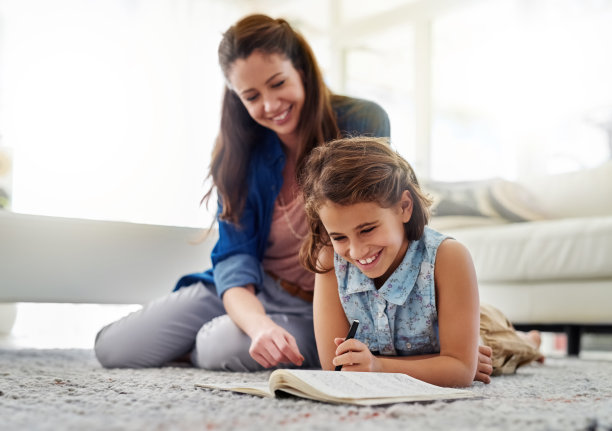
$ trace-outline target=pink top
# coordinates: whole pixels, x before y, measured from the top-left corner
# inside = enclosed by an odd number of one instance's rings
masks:
[[[268,244],[263,261],[264,269],[273,272],[277,277],[298,285],[305,291],[314,291],[314,275],[299,264],[299,250],[304,239],[308,233],[308,229],[302,196],[300,195],[285,206],[280,205],[279,198],[275,202],[274,210]]]

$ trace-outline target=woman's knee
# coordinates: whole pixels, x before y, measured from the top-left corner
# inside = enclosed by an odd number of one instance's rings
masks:
[[[214,370],[250,372],[264,370],[265,368],[254,360],[249,353],[251,340],[231,319],[228,315],[223,315],[212,320],[202,327],[196,338],[196,344],[191,357],[192,363],[199,368]],[[289,331],[295,337],[301,352],[305,358],[304,367],[320,367],[311,319],[298,316],[276,315],[271,315],[272,320]]]
[[[196,344],[191,357],[192,363],[197,367],[210,370],[239,371],[246,372],[263,370],[264,368],[253,359],[249,353],[251,340],[231,319],[227,314],[216,318],[204,325],[198,333],[196,339]]]
[[[130,368],[132,367],[122,353],[121,354],[122,349],[118,348],[116,344],[106,336],[106,330],[113,324],[111,324],[104,327],[97,333],[94,344],[94,353],[99,363],[105,368]]]
[[[110,324],[100,330],[96,337],[94,348],[95,354],[101,365],[107,368],[137,368],[161,366],[192,350],[196,336],[203,324],[224,312],[222,304],[216,295],[202,285],[192,285],[153,301],[141,309]]]

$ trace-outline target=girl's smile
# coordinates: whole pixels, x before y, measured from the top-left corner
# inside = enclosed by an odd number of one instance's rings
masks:
[[[382,285],[403,259],[409,244],[403,225],[410,220],[412,207],[409,192],[406,192],[398,203],[388,208],[381,207],[377,202],[362,202],[350,205],[340,205],[327,201],[318,211],[321,220],[329,236],[335,252],[349,262],[353,264],[368,277],[375,280],[377,286]]]
[[[359,259],[355,259],[357,266],[364,272],[371,270],[375,265],[378,261],[378,259],[381,254],[382,250],[379,250],[375,255],[365,258]]]

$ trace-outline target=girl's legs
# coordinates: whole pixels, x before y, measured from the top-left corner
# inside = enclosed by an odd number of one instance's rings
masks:
[[[539,352],[540,342],[539,332],[533,331],[527,334],[515,330],[512,324],[502,312],[496,308],[488,304],[480,304],[480,334],[483,344],[490,347],[492,351],[491,357],[493,369],[492,375],[509,374],[514,373],[518,367],[526,364],[534,360],[543,362],[543,355]]]
[[[144,308],[102,328],[97,335],[94,350],[99,361],[104,367],[111,368],[115,367],[128,368],[158,367],[192,350],[198,331],[208,322],[218,316],[225,314],[224,306],[213,288],[199,283],[182,288],[148,304]]]

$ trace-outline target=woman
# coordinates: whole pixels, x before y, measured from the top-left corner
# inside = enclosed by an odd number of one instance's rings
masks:
[[[203,199],[207,201],[215,188],[219,199],[218,209],[219,239],[212,252],[213,269],[183,276],[172,293],[103,328],[96,337],[95,350],[98,359],[104,367],[156,367],[185,356],[197,367],[216,370],[253,371],[279,366],[319,367],[313,330],[312,309],[313,275],[299,264],[299,248],[308,231],[303,204],[296,183],[296,173],[311,150],[323,142],[346,135],[390,136],[389,119],[382,108],[371,102],[331,94],[324,82],[313,52],[305,40],[284,19],[273,19],[262,14],[244,17],[225,32],[219,47],[219,62],[227,82],[223,101],[220,130],[213,152],[210,173],[214,184]]]

